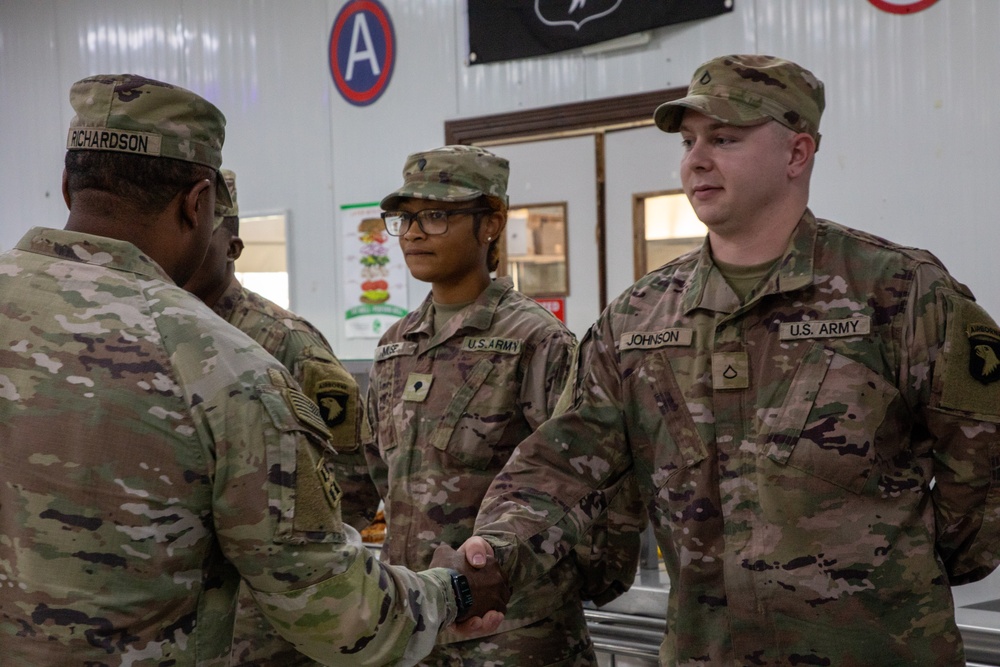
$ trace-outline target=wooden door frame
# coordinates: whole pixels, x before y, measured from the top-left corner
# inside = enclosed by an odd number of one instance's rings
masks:
[[[662,103],[683,97],[687,92],[686,86],[635,94],[476,117],[444,121],[445,144],[474,144],[482,146],[525,142],[573,136],[594,135],[595,171],[597,206],[596,240],[598,251],[599,306],[602,312],[607,304],[605,159],[604,150],[605,133],[609,132],[653,125],[652,112]]]

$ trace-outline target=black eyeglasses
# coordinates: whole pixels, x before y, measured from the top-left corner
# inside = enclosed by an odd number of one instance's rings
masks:
[[[386,230],[391,236],[401,236],[408,231],[413,221],[417,222],[419,228],[425,235],[437,235],[444,234],[448,229],[449,217],[455,215],[482,213],[492,211],[488,206],[462,209],[424,209],[413,213],[402,211],[386,211],[381,214]]]

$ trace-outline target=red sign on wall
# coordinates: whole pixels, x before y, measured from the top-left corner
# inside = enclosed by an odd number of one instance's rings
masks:
[[[543,307],[551,313],[562,322],[565,323],[565,298],[537,298],[536,301]]]
[[[884,11],[897,14],[906,14],[918,12],[926,9],[937,2],[939,0],[868,0],[872,5]]]

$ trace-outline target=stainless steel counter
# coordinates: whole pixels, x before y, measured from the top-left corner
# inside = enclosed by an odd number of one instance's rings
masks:
[[[601,658],[609,658],[605,664],[617,667],[623,663],[629,666],[641,667],[657,665],[658,648],[665,632],[665,614],[667,606],[668,587],[642,585],[638,582],[627,592],[617,599],[600,608],[596,608],[588,604],[585,613],[589,629],[596,648]]]
[[[656,666],[659,644],[663,636],[669,584],[661,571],[648,568],[639,572],[639,579],[627,593],[600,609],[590,606],[585,611],[594,642],[605,664],[620,667]],[[1000,570],[983,581],[953,589],[957,620],[965,642],[968,667],[1000,667]]]
[[[965,642],[968,665],[1000,665],[1000,571],[996,571],[992,575],[981,581],[976,583],[954,588],[953,595],[956,607],[956,617]]]

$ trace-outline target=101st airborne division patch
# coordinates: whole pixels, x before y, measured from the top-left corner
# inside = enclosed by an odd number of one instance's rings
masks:
[[[982,383],[987,384],[1000,380],[1000,330],[992,326],[980,324],[968,324],[967,333],[970,343],[969,370],[972,377]]]

